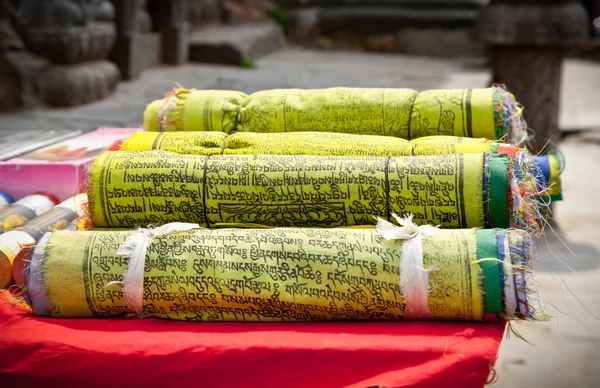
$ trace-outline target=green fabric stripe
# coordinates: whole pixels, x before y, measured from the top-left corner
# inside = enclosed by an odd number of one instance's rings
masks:
[[[493,141],[495,142],[491,142],[490,147],[490,153],[494,153],[494,154],[498,152],[499,144],[500,143]]]
[[[562,201],[563,199],[562,193],[560,193],[556,195],[551,195],[550,198],[552,201]]]
[[[488,196],[489,200],[488,207],[489,216],[491,220],[491,227],[498,228],[509,228],[509,220],[508,197],[510,195],[509,174],[509,156],[505,155],[495,154],[490,158],[488,167],[490,175],[489,184],[489,192]]]
[[[479,262],[479,265],[482,271],[484,299],[484,314],[502,313],[503,309],[502,304],[503,279],[501,279],[501,264],[498,260],[498,253],[496,229],[486,229],[484,230],[477,230],[477,259],[496,259]]]

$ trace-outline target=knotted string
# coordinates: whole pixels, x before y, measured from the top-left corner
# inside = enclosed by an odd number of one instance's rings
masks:
[[[129,259],[129,263],[122,282],[114,281],[107,284],[106,287],[116,284],[121,284],[123,287],[123,292],[128,308],[138,316],[142,316],[143,306],[144,282],[144,273],[146,253],[148,246],[154,238],[176,231],[183,231],[200,228],[199,224],[179,223],[170,223],[154,229],[146,228],[141,228],[127,238],[127,239],[118,249],[117,254]]]
[[[397,214],[391,214],[402,227],[399,227],[381,218],[376,218],[378,222],[376,228],[382,237],[387,240],[403,240],[402,252],[400,262],[400,287],[405,303],[405,319],[429,319],[433,318],[428,303],[428,295],[429,291],[428,282],[428,275],[434,268],[425,269],[423,259],[423,247],[422,240],[423,236],[429,237],[434,235],[437,228],[430,225],[417,226],[412,221],[414,214],[407,214],[404,218],[400,218]]]
[[[236,112],[234,124],[232,131],[229,132],[229,134],[232,134],[237,132],[238,123],[239,121],[239,116],[243,107],[244,103],[243,101],[242,103],[240,103]]]

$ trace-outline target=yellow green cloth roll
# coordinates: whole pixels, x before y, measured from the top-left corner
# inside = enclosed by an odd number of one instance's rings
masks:
[[[537,196],[545,198],[549,195],[553,201],[561,200],[562,196],[560,181],[561,167],[555,155],[533,157],[526,149],[497,141],[480,138],[468,138],[445,136],[432,136],[409,140],[385,136],[359,135],[338,133],[316,132],[261,133],[241,132],[228,135],[222,132],[139,132],[111,147],[112,150],[135,151],[161,150],[192,155],[233,155],[258,154],[281,155],[322,155],[345,156],[390,156],[433,155],[459,153],[496,153],[508,155],[518,160],[529,159],[534,160],[537,167],[530,163],[529,169],[538,182]]]
[[[407,314],[407,288],[400,287],[403,241],[385,240],[376,229],[333,229],[283,228],[279,229],[196,229],[174,232],[156,237],[150,241],[144,255],[139,288],[124,289],[121,283],[128,268],[128,260],[117,252],[134,231],[105,231],[57,232],[45,235],[33,254],[27,290],[34,314],[58,317],[107,317],[133,313],[132,300],[126,300],[124,292],[140,293],[140,313],[148,317],[198,321],[316,321],[337,319],[386,320],[404,319]],[[425,281],[429,289],[425,299],[434,320],[483,320],[486,313],[503,317],[528,317],[520,311],[517,300],[527,304],[525,277],[516,274],[527,269],[530,259],[531,242],[523,232],[514,230],[437,230],[433,236],[422,238],[423,265],[430,270]]]
[[[431,90],[419,92],[409,89],[339,88],[305,90],[297,89],[282,89],[261,91],[248,95],[236,91],[179,89],[167,94],[164,99],[155,101],[148,105],[144,115],[144,130],[149,131],[199,131],[276,133],[281,132],[333,132],[397,137],[407,139],[438,135],[483,138],[504,139],[512,143],[521,143],[524,139],[526,128],[514,96],[499,87],[480,89]]]
[[[321,227],[373,225],[377,216],[390,220],[390,214],[414,213],[417,224],[430,223],[448,228],[497,227],[519,227],[516,205],[525,203],[519,191],[513,192],[512,159],[506,155],[493,155],[480,153],[393,157],[357,157],[290,155],[184,155],[162,151],[118,152],[101,153],[89,170],[89,185],[90,217],[95,227],[132,227],[163,224],[173,222],[189,222],[208,227],[223,225],[247,225]],[[515,195],[519,201],[510,200]]]
[[[426,155],[458,153],[493,153],[498,152],[499,147],[508,147],[516,151],[516,147],[481,138],[466,138],[446,136],[434,136],[415,139],[411,141],[395,137],[319,132],[264,133],[240,132],[228,135],[222,132],[137,132],[123,142],[120,149],[124,151],[135,151],[160,150],[193,155],[273,154],[284,155],[324,155],[347,156],[393,156]]]

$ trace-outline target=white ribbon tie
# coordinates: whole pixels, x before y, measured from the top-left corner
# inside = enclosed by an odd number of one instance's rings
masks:
[[[141,228],[127,238],[127,239],[118,249],[117,254],[129,259],[129,263],[122,282],[111,282],[106,285],[107,287],[113,284],[122,284],[124,295],[128,308],[138,316],[142,316],[143,306],[144,282],[144,272],[147,247],[154,238],[168,234],[175,231],[183,231],[201,228],[198,224],[180,223],[169,223],[157,228]]]
[[[397,221],[400,227],[378,217],[376,229],[385,240],[403,240],[402,253],[400,263],[400,288],[406,305],[405,314],[405,319],[430,319],[433,317],[428,304],[428,295],[429,291],[428,282],[428,275],[434,268],[424,269],[423,252],[422,236],[430,237],[434,235],[437,228],[430,225],[417,226],[412,221],[414,214],[409,214],[402,218],[395,214],[391,214]]]

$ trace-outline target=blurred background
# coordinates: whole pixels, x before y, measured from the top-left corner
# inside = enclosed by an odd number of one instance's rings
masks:
[[[525,322],[513,326],[527,341],[511,336],[503,340],[491,387],[600,387],[600,208],[596,199],[600,183],[600,129],[600,0],[144,0],[0,0],[0,160],[100,127],[140,127],[145,106],[177,85],[187,88],[240,90],[247,93],[274,88],[379,87],[426,89],[486,87],[493,83],[505,84],[525,107],[524,114],[533,135],[532,150],[540,153],[556,147],[567,163],[562,176],[564,200],[553,205],[553,222],[538,243],[539,255],[535,270],[540,299],[539,309],[553,317],[549,322]]]

